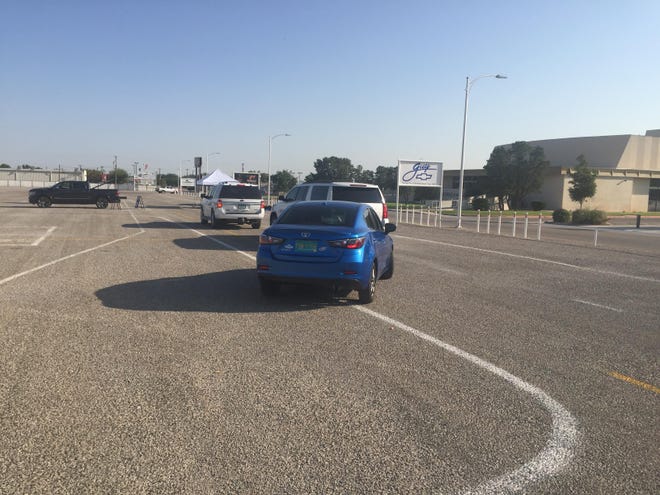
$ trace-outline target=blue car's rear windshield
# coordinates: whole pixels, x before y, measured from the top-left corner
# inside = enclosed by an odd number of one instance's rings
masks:
[[[309,205],[299,206],[295,205],[288,208],[279,219],[277,223],[282,224],[316,225],[339,226],[352,227],[355,223],[357,212],[357,208],[337,206],[315,205]]]

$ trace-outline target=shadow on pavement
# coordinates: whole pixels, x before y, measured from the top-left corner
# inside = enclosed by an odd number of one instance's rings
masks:
[[[95,294],[105,307],[127,310],[144,311],[211,312],[239,314],[294,312],[330,306],[353,304],[354,300],[334,297],[330,290],[321,288],[301,286],[284,286],[277,296],[265,296],[261,294],[255,270],[251,269],[240,269],[186,277],[158,279],[121,284],[99,290]]]

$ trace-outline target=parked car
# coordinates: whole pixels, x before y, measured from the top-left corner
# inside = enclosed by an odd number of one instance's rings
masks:
[[[86,181],[63,181],[57,183],[51,187],[38,188],[30,189],[28,193],[28,200],[31,204],[35,204],[39,207],[49,207],[54,204],[95,204],[99,209],[107,208],[109,203],[119,203],[121,198],[118,194],[117,189],[100,189],[101,184],[93,187]]]
[[[272,225],[292,203],[300,201],[325,201],[329,200],[359,202],[369,204],[377,213],[383,223],[388,223],[388,211],[384,197],[379,187],[373,184],[342,182],[326,182],[324,183],[308,183],[300,184],[291,189],[287,194],[278,198],[279,201],[272,206],[270,216],[270,221]]]
[[[156,187],[156,192],[161,193],[170,193],[174,194],[179,192],[177,188],[169,186],[165,186],[163,187]]]
[[[200,221],[203,225],[210,222],[215,228],[224,223],[249,224],[256,229],[260,227],[265,211],[265,204],[261,192],[257,186],[246,184],[226,184],[222,183],[213,187],[209,195],[201,194]]]
[[[394,270],[393,241],[388,234],[397,228],[393,223],[383,224],[375,210],[367,204],[342,201],[307,201],[290,204],[274,224],[269,227],[260,235],[257,256],[257,274],[262,292],[267,295],[277,294],[281,284],[306,284],[330,286],[343,296],[357,289],[360,303],[369,303],[374,299],[377,280],[391,278]]]

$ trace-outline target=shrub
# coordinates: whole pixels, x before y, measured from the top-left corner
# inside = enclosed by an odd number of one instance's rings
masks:
[[[571,218],[571,214],[568,210],[562,209],[558,209],[553,211],[553,216],[552,214],[553,222],[558,223],[566,223],[570,222]]]
[[[572,223],[578,225],[600,225],[606,223],[608,219],[606,213],[600,210],[582,209],[578,209],[573,212],[572,217]]]
[[[475,210],[488,211],[489,209],[489,202],[487,198],[479,197],[481,198],[474,198],[472,201],[472,209]]]
[[[540,211],[545,209],[546,207],[546,203],[542,201],[533,201],[531,202],[532,210],[535,211]]]

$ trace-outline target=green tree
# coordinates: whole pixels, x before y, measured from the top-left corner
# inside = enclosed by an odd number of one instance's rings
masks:
[[[572,200],[578,202],[580,205],[580,209],[582,209],[584,200],[593,197],[596,192],[596,180],[597,172],[589,169],[584,155],[579,155],[577,158],[578,163],[573,172],[568,174],[572,177],[569,183],[573,186],[569,188],[569,195]]]
[[[347,158],[339,158],[334,156],[315,160],[314,167],[317,173],[312,173],[306,176],[305,182],[319,182],[344,181],[349,182],[354,179],[355,167],[351,164],[351,160]]]
[[[0,168],[11,168],[10,165],[6,164],[7,163],[2,163],[1,165],[0,163]]]
[[[364,169],[362,165],[358,165],[354,167],[352,179],[354,182],[369,183],[375,183],[375,175],[373,171]]]
[[[499,146],[495,147],[484,169],[487,175],[487,179],[484,183],[486,194],[498,197],[501,209],[505,200],[510,209],[518,209],[522,208],[525,197],[531,193],[539,190],[543,183],[544,173],[549,164],[546,159],[542,148],[538,146],[534,147],[525,142],[520,141],[508,146]]]
[[[113,183],[122,184],[128,182],[128,172],[121,168],[117,168],[116,173],[117,179],[115,182],[115,169],[109,171],[108,176],[107,183]]]
[[[100,183],[102,178],[102,173],[100,170],[92,169],[86,169],[87,182],[88,181],[92,183]]]
[[[170,173],[166,174],[163,174],[159,176],[159,182],[163,183],[166,186],[174,187],[178,187],[179,185],[179,178],[178,174]]]
[[[272,175],[271,180],[271,190],[274,195],[278,195],[280,193],[285,193],[295,186],[297,184],[297,180],[291,171],[283,170]]]
[[[397,185],[397,167],[392,167],[378,166],[374,175],[374,183],[378,185],[382,191],[396,191]]]

